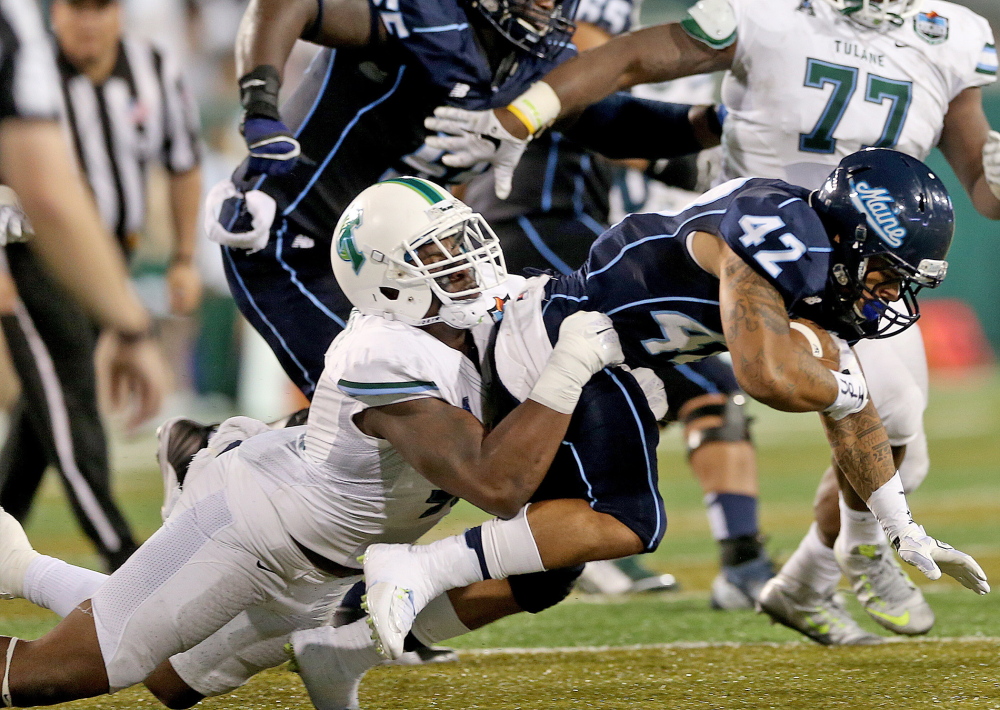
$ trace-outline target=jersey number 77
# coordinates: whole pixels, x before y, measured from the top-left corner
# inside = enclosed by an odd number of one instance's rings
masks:
[[[800,134],[799,149],[804,152],[833,154],[837,143],[833,136],[857,88],[859,73],[859,68],[808,58],[804,86],[823,89],[828,85],[834,86],[829,99],[813,129],[807,134]],[[895,80],[869,73],[866,73],[865,101],[877,104],[889,103],[889,111],[880,138],[869,147],[893,148],[898,142],[912,98],[912,82]]]

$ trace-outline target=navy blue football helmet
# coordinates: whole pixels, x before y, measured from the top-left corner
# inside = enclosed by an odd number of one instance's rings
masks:
[[[467,0],[468,5],[482,15],[496,31],[520,50],[543,59],[553,57],[568,44],[575,28],[572,18],[576,12],[577,0],[485,0]]]
[[[834,246],[826,301],[837,310],[836,317],[861,337],[888,337],[912,325],[920,316],[916,297],[921,288],[936,288],[947,273],[946,255],[954,233],[954,211],[948,192],[939,178],[921,161],[899,152],[881,148],[868,148],[845,157],[810,200],[822,220]],[[881,301],[865,287],[865,277],[874,258],[881,270],[889,270],[900,278],[900,300],[892,303]]]

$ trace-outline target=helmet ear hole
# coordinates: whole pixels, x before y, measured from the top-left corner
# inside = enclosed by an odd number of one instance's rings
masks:
[[[380,287],[379,289],[382,295],[388,299],[394,301],[398,299],[400,293],[398,289],[387,287]]]

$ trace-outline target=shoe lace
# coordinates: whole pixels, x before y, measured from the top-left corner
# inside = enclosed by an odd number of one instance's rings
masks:
[[[882,550],[880,555],[874,560],[867,573],[862,576],[862,584],[872,600],[878,600],[888,603],[903,601],[913,594],[915,586],[903,569],[892,559],[888,550]]]

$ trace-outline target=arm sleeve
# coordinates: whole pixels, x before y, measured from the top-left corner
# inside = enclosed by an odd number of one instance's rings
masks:
[[[197,106],[184,78],[177,62],[170,56],[158,49],[154,49],[154,61],[157,68],[159,83],[162,96],[164,135],[164,141],[161,150],[161,158],[165,167],[172,173],[184,173],[200,164],[200,147],[198,138],[200,130]]]
[[[563,130],[566,134],[586,147],[610,158],[642,158],[653,160],[691,154],[703,149],[695,137],[687,115],[692,105],[671,103],[639,98],[624,92],[618,92],[587,108],[575,123]]]

